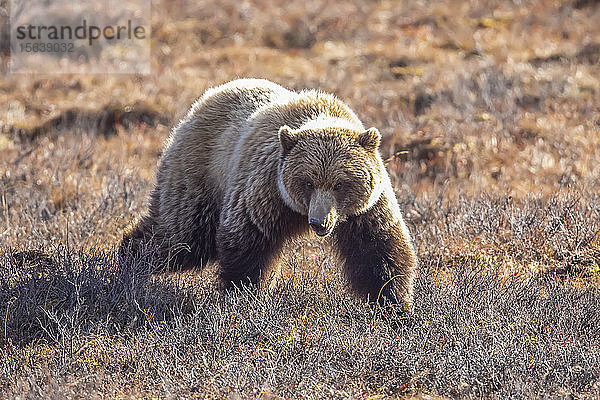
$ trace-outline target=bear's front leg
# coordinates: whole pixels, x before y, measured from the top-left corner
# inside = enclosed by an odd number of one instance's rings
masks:
[[[277,245],[267,238],[251,221],[244,219],[237,219],[235,224],[223,224],[217,231],[217,245],[220,268],[219,273],[221,282],[225,288],[251,283],[259,286],[263,274],[272,262],[274,253],[277,249]]]
[[[362,214],[350,217],[337,227],[335,239],[339,252],[345,263],[345,273],[353,288],[372,302],[381,301],[385,298],[394,303],[400,303],[406,313],[413,314],[413,284],[416,271],[417,259],[410,238],[399,211],[395,197],[391,199],[384,194],[377,204]]]

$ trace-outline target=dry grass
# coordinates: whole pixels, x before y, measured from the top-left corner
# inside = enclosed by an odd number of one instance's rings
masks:
[[[2,76],[0,88],[0,398],[73,397],[302,398],[398,398],[403,396],[469,398],[583,398],[600,396],[600,138],[600,4],[593,1],[470,2],[348,2],[262,0],[251,3],[160,1],[153,3],[152,75],[146,76]],[[126,271],[116,269],[114,249],[127,225],[143,211],[163,142],[170,128],[206,88],[239,77],[263,77],[295,89],[314,87],[330,91],[349,103],[367,125],[377,126],[385,136],[382,149],[422,263],[416,290],[416,318],[407,321],[389,309],[375,311],[346,292],[327,244],[314,238],[288,245],[284,262],[265,288],[227,293],[216,292],[211,272],[148,278],[143,259]]]
[[[472,260],[454,261],[452,271],[444,282],[437,279],[438,262],[426,257],[423,262],[426,271],[417,282],[416,317],[408,321],[391,310],[379,310],[377,317],[369,306],[350,297],[339,285],[339,279],[313,272],[299,273],[278,282],[276,288],[219,293],[206,280],[183,275],[148,279],[142,260],[127,271],[115,271],[112,254],[78,253],[61,248],[49,258],[30,254],[24,270],[22,254],[6,254],[0,288],[10,307],[5,328],[2,375],[7,395],[45,393],[55,396],[124,396],[151,395],[225,398],[233,393],[250,398],[363,398],[369,395],[394,398],[410,394],[425,393],[455,397],[536,397],[547,395],[598,393],[599,337],[596,322],[600,316],[597,290],[572,288],[549,276],[525,281],[512,278],[498,280],[498,272]]]

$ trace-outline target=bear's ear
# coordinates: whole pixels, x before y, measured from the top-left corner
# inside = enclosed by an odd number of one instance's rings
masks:
[[[284,153],[288,153],[297,143],[298,139],[297,135],[289,126],[285,125],[279,129],[278,136],[280,143]]]
[[[373,127],[360,134],[357,139],[358,144],[359,144],[364,148],[369,151],[375,151],[379,146],[381,138],[381,135],[377,128]]]

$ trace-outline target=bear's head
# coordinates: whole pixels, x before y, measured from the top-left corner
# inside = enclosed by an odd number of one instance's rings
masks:
[[[382,193],[382,180],[385,173],[378,149],[381,137],[376,127],[360,132],[344,128],[336,128],[294,130],[284,125],[279,131],[280,154],[278,168],[278,186],[284,201],[290,208],[306,216],[308,224],[321,237],[332,233],[338,222],[345,220],[348,216],[360,214],[377,202]]]

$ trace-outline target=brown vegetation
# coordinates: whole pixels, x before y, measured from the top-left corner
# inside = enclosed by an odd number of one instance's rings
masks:
[[[109,75],[4,75],[0,84],[0,397],[148,396],[214,398],[397,398],[405,395],[492,398],[521,397],[600,396],[600,191],[600,4],[593,1],[463,2],[277,1],[159,1],[153,3],[151,76]],[[141,259],[128,272],[115,269],[114,250],[126,226],[142,212],[168,130],[206,88],[238,77],[262,77],[294,89],[319,88],[339,95],[368,126],[377,126],[384,136],[382,150],[417,247],[421,268],[416,290],[416,318],[407,322],[391,310],[373,310],[345,292],[326,244],[315,238],[290,245],[287,258],[267,289],[216,293],[211,272],[148,278]]]

